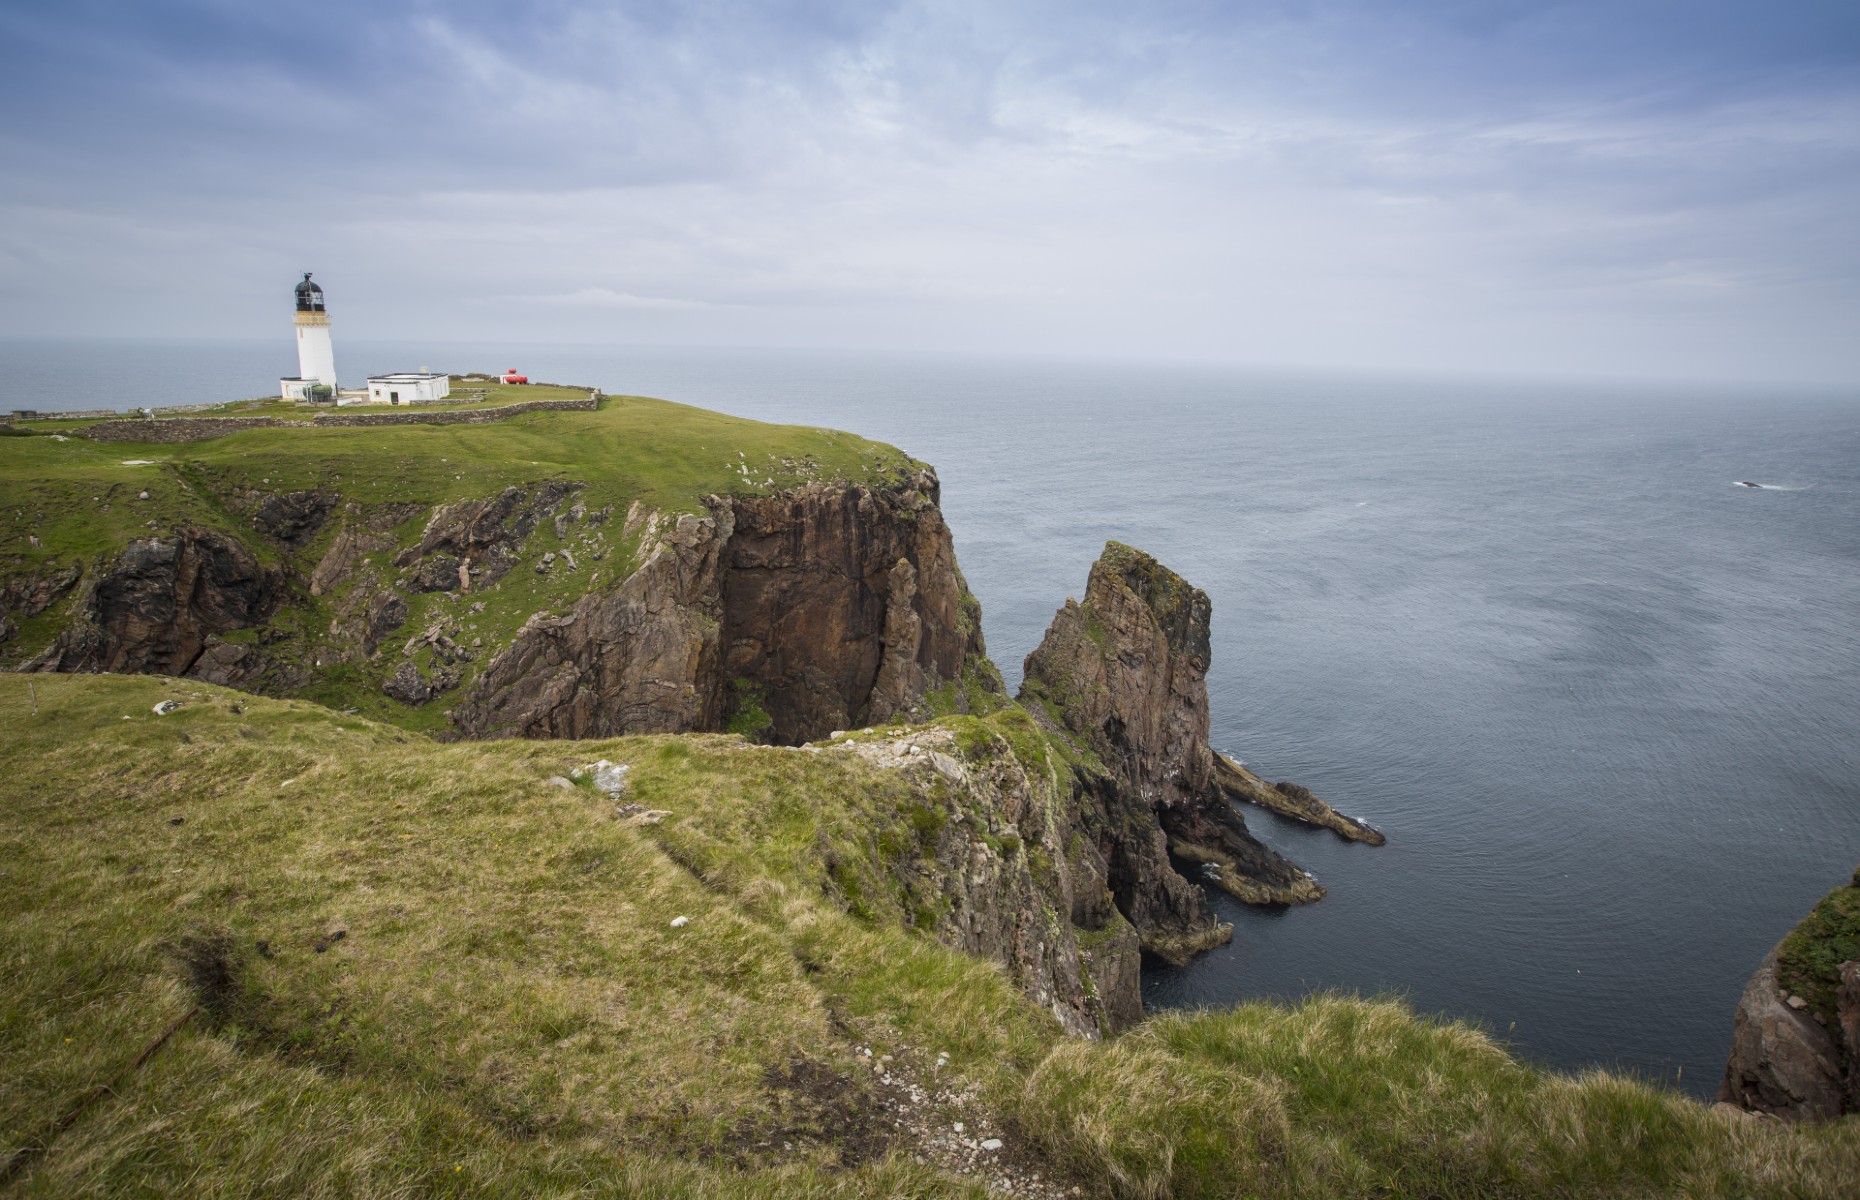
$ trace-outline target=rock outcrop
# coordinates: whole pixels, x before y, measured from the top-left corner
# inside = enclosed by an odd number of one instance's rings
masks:
[[[1860,873],[1858,869],[1850,886],[1836,889],[1767,955],[1747,985],[1735,1011],[1733,1042],[1718,1100],[1791,1121],[1825,1120],[1860,1111]]]
[[[255,528],[269,538],[295,546],[312,539],[340,499],[333,493],[313,490],[303,490],[269,495],[260,498],[252,513],[252,521]]]
[[[60,601],[70,592],[81,576],[81,569],[74,565],[53,569],[42,575],[8,579],[0,583],[0,642],[4,642],[17,631],[19,621],[36,616]]]
[[[1213,757],[1216,781],[1230,800],[1255,804],[1303,823],[1332,830],[1344,839],[1374,846],[1384,845],[1387,839],[1382,832],[1359,820],[1339,812],[1303,786],[1285,780],[1270,784],[1240,764],[1216,752]]]
[[[243,543],[210,529],[188,526],[171,538],[134,541],[118,558],[88,580],[73,617],[53,644],[24,666],[25,670],[136,673],[186,675],[203,666],[198,676],[219,683],[239,683],[252,677],[259,668],[254,654],[242,646],[204,655],[220,634],[256,625],[267,619],[283,600],[283,573],[265,565]]]
[[[1733,1045],[1718,1099],[1751,1111],[1767,1113],[1790,1120],[1832,1119],[1843,1112],[1841,1071],[1835,1038],[1802,1009],[1791,1005],[1777,978],[1777,949],[1771,950],[1748,983],[1734,1015]]]
[[[1127,1028],[1142,1020],[1138,934],[1105,897],[1102,876],[1070,869],[1068,845],[1076,834],[1067,779],[1042,748],[1027,762],[998,734],[962,737],[943,727],[928,727],[885,738],[856,737],[837,744],[875,767],[899,771],[911,780],[917,799],[903,826],[909,833],[876,850],[915,925],[952,947],[998,963],[1030,997],[1074,1033],[1093,1037]],[[1024,714],[1010,709],[995,720],[1034,733]]]
[[[1175,870],[1169,855],[1200,862],[1209,881],[1250,903],[1295,903],[1318,899],[1324,892],[1302,869],[1254,839],[1219,784],[1208,740],[1209,599],[1143,552],[1112,541],[1091,571],[1084,602],[1068,600],[1026,663],[1021,701],[1080,749],[1078,825],[1087,837],[1081,872],[1100,871],[1120,913],[1138,930],[1144,951],[1177,964],[1232,937],[1231,927],[1216,921],[1200,889]]]
[[[418,543],[402,552],[395,560],[397,566],[411,570],[408,587],[414,592],[463,591],[496,583],[521,560],[520,550],[525,538],[581,485],[551,481],[532,488],[508,487],[495,497],[465,501],[437,508],[429,520]]]
[[[750,710],[767,717],[755,731],[769,741],[793,744],[834,730],[927,713],[926,692],[967,675],[992,680],[974,607],[956,566],[948,530],[939,513],[936,476],[922,470],[890,491],[819,483],[769,497],[709,497],[703,514],[630,513],[626,532],[641,537],[634,570],[619,585],[583,596],[567,613],[534,617],[488,665],[453,716],[466,736],[575,737],[722,729]]]

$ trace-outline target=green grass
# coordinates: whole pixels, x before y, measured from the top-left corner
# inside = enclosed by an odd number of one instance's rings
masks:
[[[726,735],[444,745],[306,703],[268,700],[183,681],[138,677],[0,677],[0,807],[0,1143],[35,1145],[87,1088],[113,1086],[6,1189],[17,1195],[947,1196],[978,1193],[896,1153],[854,1165],[841,1114],[810,1108],[781,1082],[797,1062],[846,1078],[848,1104],[864,1103],[857,1046],[927,1062],[939,1053],[1050,1174],[1114,1196],[1837,1196],[1860,1171],[1860,1119],[1802,1130],[1736,1118],[1617,1076],[1560,1077],[1519,1064],[1476,1029],[1417,1017],[1399,1004],[1338,997],[1160,1018],[1109,1044],[1070,1041],[993,966],[947,950],[910,927],[925,918],[876,843],[893,830],[901,848],[935,832],[951,798],[843,752],[751,746]],[[544,782],[601,757],[631,764],[629,801],[671,813],[654,826],[621,817],[606,796]],[[1032,753],[1017,720],[950,718],[967,755]],[[205,999],[209,1004],[133,1074],[123,1069],[160,1031]],[[858,887],[866,916],[855,915],[835,876]],[[198,984],[202,947],[220,982]],[[164,718],[149,709],[166,697],[185,705]]]
[[[273,396],[223,402],[204,410],[181,411],[158,408],[152,409],[154,419],[231,416],[235,417],[266,416],[292,420],[308,420],[321,411],[376,412],[399,411],[426,412],[466,410],[529,401],[584,399],[588,394],[589,388],[546,384],[519,385],[490,382],[464,382],[454,379],[449,397],[439,402],[397,406],[370,404],[340,409],[333,404],[307,405]]]

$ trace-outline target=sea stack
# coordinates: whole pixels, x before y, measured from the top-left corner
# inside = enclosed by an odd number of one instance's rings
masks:
[[[1176,964],[1232,938],[1232,927],[1215,919],[1201,890],[1174,869],[1169,854],[1206,864],[1207,879],[1243,900],[1256,903],[1298,903],[1320,899],[1325,891],[1294,863],[1255,840],[1218,783],[1208,739],[1209,721],[1206,675],[1210,660],[1210,602],[1207,595],[1142,551],[1111,541],[1091,570],[1084,601],[1068,600],[1055,617],[1041,644],[1026,660],[1020,699],[1036,717],[1077,746],[1093,765],[1081,770],[1081,819],[1107,863],[1108,885],[1120,909],[1137,929],[1145,952]]]

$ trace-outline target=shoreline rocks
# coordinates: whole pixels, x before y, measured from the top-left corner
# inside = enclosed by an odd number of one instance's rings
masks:
[[[1346,840],[1377,846],[1386,844],[1386,836],[1374,827],[1339,812],[1304,787],[1284,780],[1271,784],[1224,755],[1214,752],[1214,763],[1217,782],[1231,801],[1251,803],[1307,824],[1332,830]]]

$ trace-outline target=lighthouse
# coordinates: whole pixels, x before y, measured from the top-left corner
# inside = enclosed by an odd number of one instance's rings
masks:
[[[311,272],[305,272],[302,279],[295,287],[295,321],[299,366],[299,377],[280,379],[280,391],[283,398],[298,400],[335,399],[337,380],[329,320],[322,289],[312,281]]]

